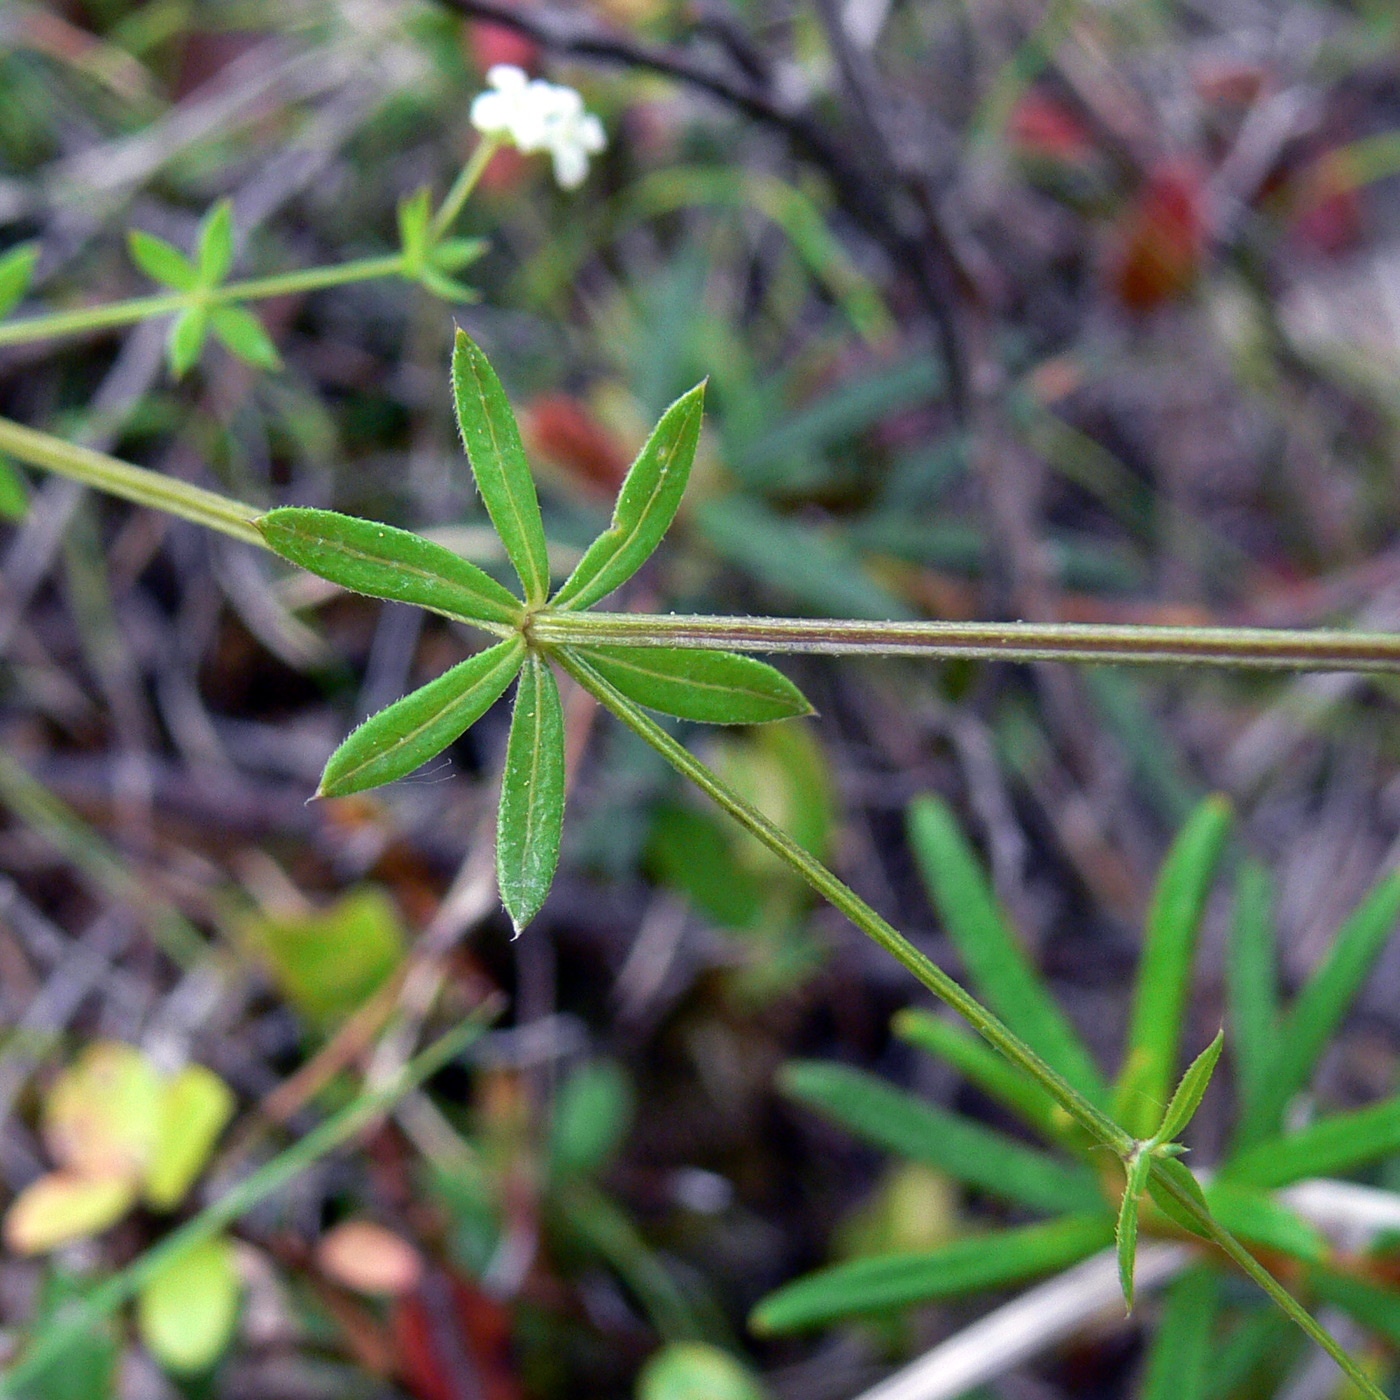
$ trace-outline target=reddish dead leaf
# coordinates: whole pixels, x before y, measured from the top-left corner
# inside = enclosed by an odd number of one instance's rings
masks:
[[[629,463],[627,456],[611,435],[579,401],[567,395],[553,394],[536,398],[526,410],[526,432],[536,453],[568,473],[576,483],[610,500],[625,476]]]
[[[507,1310],[465,1280],[434,1273],[426,1277],[418,1290],[397,1300],[390,1320],[398,1349],[402,1380],[419,1400],[519,1400],[522,1394],[510,1353],[510,1316]]]
[[[1031,90],[1025,94],[1015,106],[1008,121],[1007,136],[1013,151],[1022,158],[1072,163],[1086,159],[1094,153],[1090,132],[1065,104],[1042,92]]]
[[[1289,226],[1290,237],[1305,250],[1326,256],[1334,256],[1352,249],[1360,242],[1363,231],[1362,207],[1355,177],[1346,160],[1334,152],[1328,152],[1299,176]]]
[[[1151,173],[1125,213],[1118,230],[1113,261],[1113,286],[1123,303],[1135,311],[1148,311],[1191,290],[1201,270],[1208,244],[1201,169],[1185,161],[1170,161],[1159,164]]]
[[[467,25],[467,43],[472,56],[480,71],[484,73],[495,65],[510,65],[530,71],[539,60],[539,47],[532,39],[505,25],[477,20]]]
[[[1259,64],[1243,60],[1225,58],[1200,63],[1193,69],[1192,82],[1198,96],[1205,102],[1217,108],[1246,108],[1256,101],[1265,88],[1269,75],[1267,70]]]

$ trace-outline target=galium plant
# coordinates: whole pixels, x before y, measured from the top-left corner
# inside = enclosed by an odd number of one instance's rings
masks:
[[[366,721],[331,755],[318,790],[326,798],[362,791],[403,777],[447,748],[516,683],[498,810],[497,869],[501,897],[518,933],[540,911],[557,866],[564,806],[566,749],[556,668],[572,679],[972,1026],[993,1051],[1000,1070],[1122,1169],[1126,1183],[1119,1223],[1123,1280],[1129,1298],[1139,1198],[1216,1247],[1340,1364],[1364,1395],[1379,1396],[1375,1384],[1234,1236],[1181,1158],[1178,1136],[1204,1090],[1212,1055],[1194,1065],[1171,1096],[1180,1006],[1163,1000],[1171,982],[1150,955],[1134,1028],[1134,1046],[1150,1053],[1129,1061],[1131,1092],[1120,1100],[1106,1096],[1097,1069],[1068,1047],[1064,1024],[1043,1007],[1033,1024],[1021,1024],[997,995],[980,1002],[648,714],[651,710],[696,723],[755,724],[808,713],[809,703],[785,676],[748,652],[784,652],[1206,664],[1282,668],[1400,670],[1400,640],[1385,633],[659,616],[597,611],[647,562],[677,513],[700,436],[704,385],[697,386],[668,408],[623,481],[610,524],[556,589],[532,474],[506,393],[481,348],[459,330],[452,358],[452,394],[475,482],[520,584],[515,593],[460,555],[418,534],[335,512],[294,507],[266,511],[0,418],[0,453],[265,548],[349,590],[428,609],[487,634],[491,645]],[[0,345],[72,335],[160,316],[174,316],[168,350],[172,372],[188,371],[211,333],[255,366],[271,366],[276,348],[243,304],[260,298],[380,277],[402,277],[452,301],[469,295],[452,277],[480,254],[481,244],[447,235],[495,150],[504,142],[551,154],[560,183],[573,184],[601,144],[601,132],[577,103],[550,87],[498,72],[474,114],[484,138],[436,212],[423,192],[400,207],[401,250],[393,255],[244,282],[228,282],[234,242],[227,208],[215,208],[201,228],[193,259],[147,237],[133,239],[133,256],[170,289],[160,295],[0,324]],[[0,1384],[9,1395],[86,1320],[116,1306],[158,1267],[208,1239],[261,1191],[353,1128],[353,1115],[287,1153],[265,1179],[253,1179],[157,1246],[58,1328],[45,1331]],[[36,256],[25,246],[0,261],[0,304],[9,311],[25,293]],[[405,1073],[415,1083],[445,1052],[434,1048]],[[1013,959],[996,976],[1025,983]],[[1165,1114],[1142,1109],[1171,1099]]]

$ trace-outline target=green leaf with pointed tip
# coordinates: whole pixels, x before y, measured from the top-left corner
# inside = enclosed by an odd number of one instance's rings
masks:
[[[179,380],[198,362],[207,336],[209,321],[207,310],[201,306],[191,306],[180,312],[171,325],[167,343],[167,359],[173,376]]]
[[[965,1030],[961,1024],[922,1009],[906,1008],[894,1016],[890,1026],[898,1037],[949,1062],[985,1094],[1001,1103],[1053,1142],[1066,1136],[1066,1118],[1049,1095],[981,1037]]]
[[[549,592],[549,570],[545,536],[535,489],[515,418],[499,380],[481,349],[461,329],[457,331],[452,360],[452,382],[461,437],[479,490],[489,514],[524,587],[527,603],[544,603]]]
[[[1211,1267],[1202,1265],[1189,1269],[1171,1284],[1145,1365],[1140,1400],[1203,1400],[1207,1375],[1207,1361],[1212,1358],[1212,1333],[1219,1310],[1219,1277]]]
[[[1240,1126],[1254,1114],[1254,1103],[1264,1087],[1272,1059],[1277,1052],[1279,1028],[1278,992],[1273,921],[1273,888],[1269,873],[1255,861],[1244,861],[1237,876],[1234,918],[1230,930],[1226,969],[1228,1020],[1232,1031],[1231,1054],[1240,1100]],[[1237,1137],[1235,1147],[1244,1145]]]
[[[784,1092],[810,1105],[867,1140],[907,1157],[934,1166],[959,1180],[1006,1199],[1045,1211],[1084,1210],[1103,1204],[1095,1178],[1082,1165],[1066,1163],[982,1125],[901,1092],[872,1075],[846,1066],[801,1061],[785,1065],[780,1080]]]
[[[609,528],[595,540],[553,599],[554,606],[582,610],[593,605],[630,578],[652,553],[673,521],[688,480],[700,434],[705,386],[701,384],[669,406],[623,481]]]
[[[29,506],[28,490],[23,477],[17,468],[4,457],[0,457],[0,519],[15,521],[21,520],[27,515]]]
[[[766,1297],[750,1317],[751,1326],[759,1335],[789,1333],[824,1325],[832,1320],[1002,1287],[1066,1267],[1107,1245],[1113,1236],[1110,1222],[1101,1213],[1066,1217],[1049,1223],[996,1231],[929,1250],[859,1259],[806,1276]]]
[[[1222,1168],[1222,1176],[1230,1180],[1264,1187],[1279,1187],[1304,1178],[1338,1174],[1359,1168],[1400,1150],[1400,1095],[1363,1108],[1322,1117],[1288,1136],[1264,1140],[1231,1157]]]
[[[1116,1117],[1135,1136],[1148,1136],[1158,1120],[1174,1079],[1194,953],[1206,901],[1233,817],[1228,801],[1219,796],[1202,801],[1176,838],[1159,875],[1146,929],[1122,1074],[1115,1088]]]
[[[1051,996],[1006,921],[976,857],[947,806],[940,799],[927,795],[915,799],[908,811],[908,829],[911,845],[921,875],[970,975],[990,1007],[1045,1060],[1093,1102],[1100,1103],[1107,1097],[1103,1079],[1084,1045]]]
[[[231,201],[224,198],[215,204],[201,222],[197,242],[196,261],[201,282],[206,286],[213,286],[223,281],[231,269],[233,261],[233,213]]]
[[[450,238],[434,244],[428,254],[428,260],[433,267],[448,273],[458,272],[480,259],[489,248],[489,241],[482,238]]]
[[[756,724],[812,714],[812,707],[796,686],[771,665],[737,653],[681,648],[645,647],[587,647],[575,649],[621,692],[636,703],[690,721],[718,724]]]
[[[1151,1157],[1144,1152],[1133,1159],[1128,1169],[1115,1232],[1119,1277],[1127,1311],[1131,1313],[1134,1302],[1134,1279],[1140,1198],[1145,1188],[1151,1165]]]
[[[27,242],[11,248],[0,258],[0,319],[6,317],[22,299],[29,288],[41,249],[37,242]]]
[[[254,522],[270,548],[284,558],[351,591],[418,606],[468,622],[514,626],[522,615],[519,600],[481,569],[451,551],[414,533],[331,511],[290,506],[271,511]]]
[[[153,280],[181,291],[192,291],[199,283],[198,271],[185,254],[163,239],[141,230],[133,229],[128,232],[128,247],[133,261],[140,270]]]
[[[212,329],[219,340],[237,357],[258,368],[271,371],[281,369],[282,360],[273,342],[257,316],[242,307],[227,305],[213,309],[210,314]]]
[[[431,192],[425,185],[399,202],[397,216],[401,247],[406,261],[410,267],[416,270],[421,268],[428,254],[428,232],[431,215]]]
[[[562,711],[558,688],[548,661],[531,654],[522,671],[515,701],[498,813],[497,862],[501,898],[518,935],[540,909],[550,889],[558,861],[565,796],[565,753]]]
[[[1189,1232],[1202,1238],[1210,1238],[1209,1233],[1196,1223],[1181,1204],[1166,1191],[1160,1178],[1166,1178],[1192,1199],[1203,1213],[1209,1214],[1209,1208],[1199,1183],[1193,1174],[1178,1158],[1153,1156],[1151,1160],[1153,1169],[1147,1180],[1147,1190],[1155,1205],[1174,1222]]]
[[[341,796],[400,779],[437,755],[460,736],[505,692],[524,660],[525,644],[517,635],[466,660],[433,681],[370,717],[349,735],[327,763],[317,796]]]
[[[1183,1076],[1154,1135],[1154,1142],[1165,1143],[1175,1140],[1194,1115],[1209,1084],[1224,1043],[1223,1029],[1191,1064]]]
[[[1277,1040],[1277,1049],[1256,1099],[1239,1130],[1240,1142],[1251,1142],[1276,1131],[1289,1100],[1306,1086],[1321,1054],[1341,1024],[1382,949],[1387,945],[1400,919],[1400,871],[1392,872],[1380,881],[1340,929],[1327,959],[1314,971],[1290,1007]]]
[[[1326,1257],[1329,1251],[1326,1238],[1316,1227],[1296,1213],[1270,1192],[1239,1183],[1217,1178],[1211,1182],[1205,1193],[1213,1215],[1222,1226],[1245,1242],[1263,1246],[1307,1262],[1316,1262]]]
[[[481,300],[481,295],[478,290],[451,277],[430,265],[422,268],[418,275],[419,283],[435,296],[451,305],[473,304]]]

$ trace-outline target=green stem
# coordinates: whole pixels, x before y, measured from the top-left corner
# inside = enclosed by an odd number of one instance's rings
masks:
[[[127,1266],[51,1321],[0,1379],[0,1397],[13,1397],[30,1385],[79,1338],[117,1310],[173,1260],[209,1240],[289,1182],[318,1159],[345,1144],[382,1113],[454,1059],[486,1029],[497,1010],[488,1004],[416,1057],[389,1085],[364,1094],[274,1159],[264,1165]]]
[[[158,316],[177,313],[191,302],[189,293],[172,292],[0,323],[0,347],[88,333],[135,323]],[[402,253],[362,259],[331,266],[306,269],[270,277],[226,284],[200,293],[199,299],[211,306],[308,292],[356,282],[400,275],[405,271]]]
[[[1133,1137],[1078,1092],[1008,1028],[812,856],[760,812],[732,791],[709,769],[594,670],[581,655],[563,648],[551,653],[561,666],[604,706],[708,796],[822,896],[912,973],[922,984],[962,1016],[1001,1053],[1049,1093],[1095,1140],[1126,1160],[1136,1147]],[[1157,1180],[1221,1250],[1265,1292],[1312,1339],[1323,1347],[1370,1400],[1386,1399],[1329,1334],[1298,1303],[1229,1232],[1223,1229],[1187,1192],[1162,1173]]]
[[[1246,1248],[1207,1211],[1203,1211],[1189,1193],[1164,1173],[1157,1172],[1155,1162],[1152,1170],[1156,1182],[1190,1218],[1208,1234],[1211,1241],[1243,1272],[1262,1289],[1281,1311],[1332,1358],[1362,1394],[1370,1400],[1388,1400],[1384,1394],[1341,1346]]]
[[[494,156],[501,147],[501,138],[494,136],[484,136],[459,174],[429,226],[429,241],[434,244],[448,232]]]
[[[802,847],[753,806],[731,791],[711,770],[603,678],[577,653],[562,649],[551,654],[585,689],[805,880],[809,885],[898,961],[926,987],[972,1025],[985,1039],[1049,1093],[1093,1138],[1123,1156],[1135,1146],[1132,1137],[1078,1091],[980,1003]]]
[[[748,652],[783,653],[866,654],[992,660],[1154,664],[1166,663],[1289,670],[1400,671],[1400,634],[1343,631],[1336,629],[1301,630],[1039,623],[871,622],[858,620],[589,613],[553,610],[537,614],[531,623],[531,637],[545,646],[621,645],[727,649]]]
[[[251,506],[174,478],[123,462],[115,458],[7,420],[0,417],[0,452],[32,466],[59,474],[127,500],[201,524],[247,543],[263,546],[263,539],[252,523],[262,512]]]

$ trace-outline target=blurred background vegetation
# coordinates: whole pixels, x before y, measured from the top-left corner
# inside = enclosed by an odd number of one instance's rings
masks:
[[[232,199],[241,277],[395,251],[397,203],[426,183],[441,196],[474,146],[467,112],[491,64],[511,63],[579,88],[610,139],[582,190],[560,192],[543,161],[498,154],[461,224],[491,248],[466,274],[480,299],[455,309],[398,280],[285,297],[260,307],[285,367],[263,374],[216,347],[178,384],[164,370],[162,323],[0,350],[0,412],[245,500],[323,506],[426,530],[499,569],[455,434],[445,376],[455,318],[487,348],[517,406],[561,561],[593,538],[648,427],[673,397],[708,375],[706,433],[678,526],[623,602],[648,611],[1400,627],[1400,11],[1385,0],[440,0],[0,0],[0,245],[41,244],[25,315],[148,293],[125,248],[131,226],[186,248],[215,200]],[[423,1400],[576,1396],[851,1398],[979,1311],[960,1301],[790,1339],[755,1338],[745,1319],[766,1293],[833,1258],[935,1245],[973,1230],[987,1202],[926,1165],[891,1165],[774,1088],[785,1061],[836,1058],[980,1118],[997,1109],[889,1030],[893,1013],[922,1001],[903,974],[575,692],[566,701],[573,787],[560,876],[540,919],[516,942],[495,903],[489,847],[505,715],[492,713],[429,772],[376,794],[306,806],[325,759],[352,723],[469,654],[466,634],[410,608],[342,596],[237,544],[36,476],[0,534],[0,1181],[6,1196],[80,1166],[103,1190],[63,1202],[61,1240],[10,1221],[0,1280],[5,1347],[339,1109],[404,1066],[419,1038],[499,991],[506,1010],[463,1059],[219,1237],[177,1278],[71,1348],[34,1397],[411,1396]],[[958,964],[904,833],[910,802],[937,793],[979,849],[1000,902],[1100,1063],[1115,1063],[1149,895],[1172,834],[1207,792],[1233,799],[1239,846],[1273,872],[1280,980],[1298,986],[1400,841],[1399,690],[1386,676],[1288,678],[792,658],[818,720],[693,736],[724,775],[943,963]],[[1139,1394],[1151,1301],[995,1382],[1006,1397]],[[1387,947],[1316,1084],[1333,1108],[1394,1093],[1400,1040],[1400,948]],[[1188,1044],[1197,1051],[1221,1024],[1228,897],[1206,908]],[[1213,1092],[1201,1114],[1202,1162],[1229,1132],[1231,1096]],[[1400,1186],[1400,1157],[1369,1178]]]

